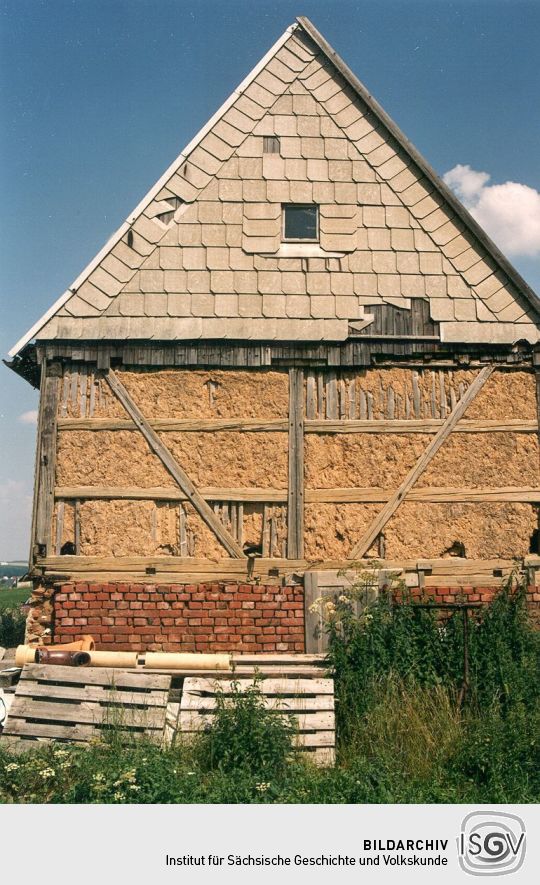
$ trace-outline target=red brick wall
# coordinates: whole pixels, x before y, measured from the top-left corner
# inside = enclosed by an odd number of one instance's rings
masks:
[[[234,651],[243,652],[303,652],[305,648],[303,587],[297,586],[282,587],[267,585],[219,583],[190,585],[164,585],[105,583],[64,584],[54,596],[53,643],[70,642],[84,634],[93,634],[98,649],[204,652]]]
[[[305,652],[304,627],[304,596],[302,587],[227,583],[221,582],[192,585],[156,585],[125,583],[80,583],[63,585],[53,596],[54,614],[51,639],[53,643],[70,642],[84,634],[93,634],[98,649],[212,652]],[[491,587],[473,587],[447,588],[442,587],[425,589],[422,593],[440,603],[467,601],[489,603],[498,589]],[[528,599],[531,611],[537,616],[540,611],[540,593],[538,587],[532,586],[528,590]],[[413,588],[412,597],[419,597],[423,591]]]
[[[471,602],[485,604],[490,603],[495,595],[500,591],[501,587],[484,587],[463,585],[459,587],[448,587],[426,588],[422,590],[418,588],[410,588],[412,600],[432,600],[436,603],[452,603]],[[540,587],[531,584],[527,589],[526,598],[528,609],[534,615],[538,612],[540,605]],[[399,593],[397,599],[399,600]]]

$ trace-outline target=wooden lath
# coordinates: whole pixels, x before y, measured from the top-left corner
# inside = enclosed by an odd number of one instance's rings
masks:
[[[306,371],[306,433],[323,432],[399,432],[424,432],[435,432],[465,393],[469,383],[457,380],[451,367],[412,369],[409,377],[400,381],[379,379],[376,385],[364,374],[346,369],[314,369]],[[478,428],[507,430],[507,421],[478,420],[460,423],[460,430],[474,432]],[[535,422],[509,421],[528,431]]]
[[[470,404],[477,396],[493,372],[495,366],[486,366],[479,373],[450,414],[436,435],[430,442],[425,450],[380,513],[368,528],[360,539],[354,546],[350,554],[350,560],[358,559],[365,556],[371,545],[386,525],[413,486],[426,469],[441,446],[452,431]]]
[[[206,524],[222,544],[230,555],[237,558],[244,558],[243,550],[213,511],[183,468],[179,464],[151,426],[125,388],[113,371],[109,370],[104,376],[109,386],[139,429],[154,453],[158,456],[162,463],[185,494],[187,498]]]

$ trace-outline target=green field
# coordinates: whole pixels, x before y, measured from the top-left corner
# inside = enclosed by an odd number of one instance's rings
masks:
[[[25,602],[31,596],[31,588],[12,588],[10,589],[0,589],[0,611],[9,608],[15,607]]]

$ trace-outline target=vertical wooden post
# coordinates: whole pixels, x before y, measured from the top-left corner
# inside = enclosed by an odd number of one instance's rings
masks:
[[[537,417],[539,449],[540,447],[540,351],[535,351],[533,354],[533,364],[535,369],[536,387]],[[540,553],[540,508],[538,514],[538,520],[537,527],[538,533],[537,548],[538,546],[537,552]],[[539,473],[540,471],[540,457],[539,459]]]
[[[326,651],[328,638],[325,632],[324,623],[322,616],[322,610],[314,605],[319,597],[318,576],[318,572],[310,571],[304,572],[304,612],[305,634],[305,652],[309,654],[320,654]]]
[[[303,369],[291,368],[289,372],[289,425],[288,490],[288,544],[287,555],[289,559],[302,559],[304,554],[304,374]]]
[[[81,554],[81,538],[80,515],[80,500],[76,499],[74,503],[74,537],[75,555],[80,556]]]
[[[57,363],[48,364],[44,362],[42,366],[42,376],[39,417],[37,436],[35,483],[34,492],[34,505],[30,565],[33,566],[37,557],[50,555],[53,551],[52,520],[54,505],[57,423],[57,414],[60,384],[62,369],[61,364]]]

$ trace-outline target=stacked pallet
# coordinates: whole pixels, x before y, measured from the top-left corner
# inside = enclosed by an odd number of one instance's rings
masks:
[[[129,671],[91,667],[71,667],[25,664],[1,739],[26,743],[37,740],[83,743],[100,740],[111,728],[119,729],[128,737],[145,736],[159,741],[163,739],[168,698],[171,680],[169,676],[152,674],[135,670]]]
[[[333,765],[335,760],[335,731],[334,684],[331,678],[291,678],[264,678],[257,684],[267,709],[292,719],[296,730],[297,747],[319,765]],[[227,679],[216,679],[189,677],[184,682],[179,711],[179,730],[185,734],[196,734],[207,730],[215,713],[218,695],[226,701],[231,699],[239,690],[248,691],[253,685],[253,680],[245,678]]]

